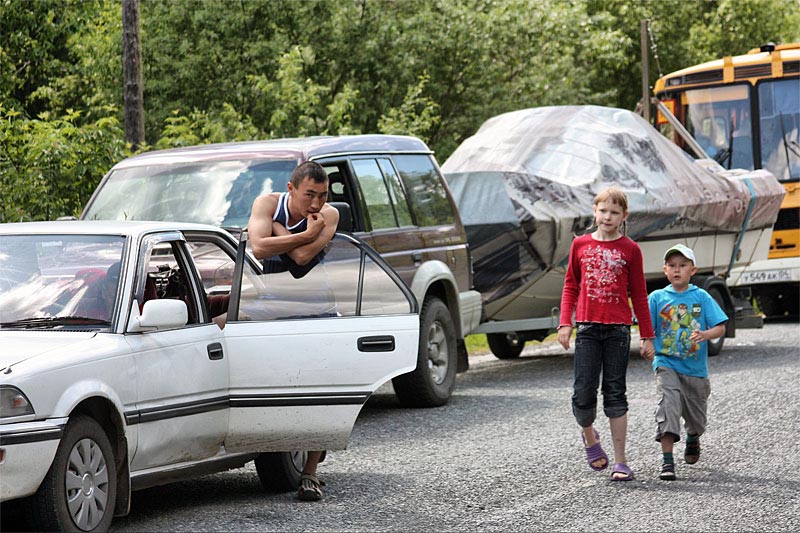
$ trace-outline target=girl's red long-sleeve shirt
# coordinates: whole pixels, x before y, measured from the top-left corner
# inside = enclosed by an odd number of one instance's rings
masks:
[[[649,311],[641,248],[626,235],[612,241],[599,241],[594,239],[590,233],[575,239],[572,244],[562,294],[559,325],[570,325],[573,311],[576,323],[587,322],[610,324],[632,324],[632,317],[629,296],[638,321],[641,338],[654,338],[654,333]]]

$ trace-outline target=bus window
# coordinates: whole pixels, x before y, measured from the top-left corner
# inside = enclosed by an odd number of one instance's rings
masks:
[[[800,179],[800,98],[800,77],[791,79],[769,80],[761,82],[758,86],[760,117],[761,154],[761,165],[770,171],[781,181]]]

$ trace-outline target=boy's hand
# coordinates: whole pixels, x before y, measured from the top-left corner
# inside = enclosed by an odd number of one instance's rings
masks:
[[[694,342],[703,342],[709,340],[706,336],[706,332],[705,331],[697,330],[693,330],[691,334],[690,335],[690,339]]]
[[[655,352],[654,344],[652,339],[642,339],[640,343],[640,356],[647,360],[651,362],[654,358]]]

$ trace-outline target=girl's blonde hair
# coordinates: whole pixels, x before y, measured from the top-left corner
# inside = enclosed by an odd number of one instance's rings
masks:
[[[628,206],[628,201],[627,196],[623,190],[615,186],[611,186],[601,191],[594,197],[593,204],[595,206],[601,202],[611,202],[620,206],[626,214],[629,211]],[[627,235],[627,221],[623,221],[621,225],[620,230],[623,235]],[[587,233],[595,230],[594,217],[590,226],[587,231]]]
[[[606,202],[610,201],[620,206],[624,212],[628,212],[628,201],[625,192],[618,187],[612,186],[600,191],[595,197],[593,201],[593,205],[596,205],[601,202]]]

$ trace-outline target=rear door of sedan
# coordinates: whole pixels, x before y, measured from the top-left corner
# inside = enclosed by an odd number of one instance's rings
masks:
[[[275,451],[343,449],[362,406],[376,389],[394,376],[413,370],[416,366],[419,324],[417,302],[406,286],[373,250],[354,238],[337,234],[325,250],[324,260],[302,277],[295,278],[288,272],[261,274],[244,264],[244,243],[240,244],[224,335],[229,356],[230,402],[229,427],[225,445],[227,451]]]

